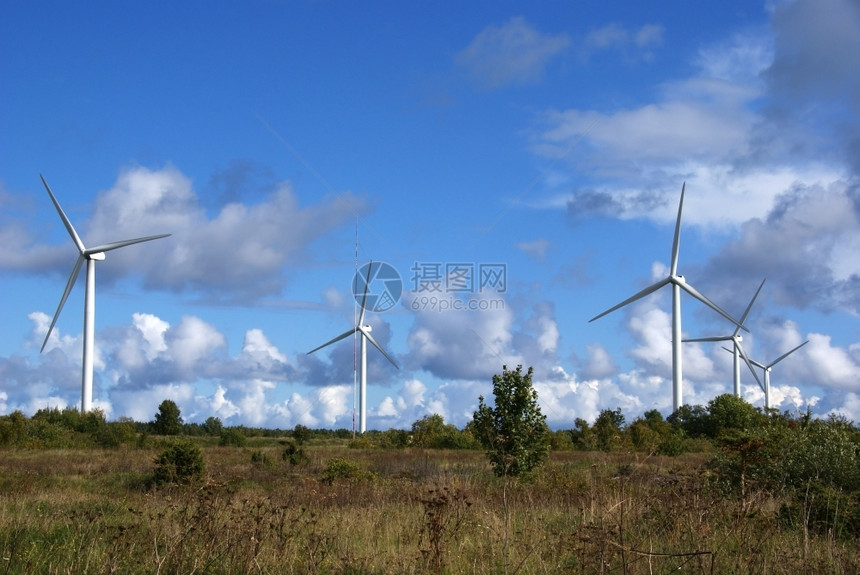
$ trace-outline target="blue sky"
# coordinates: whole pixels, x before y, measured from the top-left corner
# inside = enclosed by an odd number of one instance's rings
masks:
[[[218,416],[227,424],[352,428],[354,402],[353,339],[308,356],[306,352],[355,325],[352,280],[357,261],[388,262],[402,276],[402,300],[390,310],[366,314],[375,337],[402,366],[398,371],[373,349],[369,353],[369,429],[405,428],[430,413],[462,427],[504,364],[532,366],[543,409],[555,429],[619,406],[630,419],[652,408],[671,413],[670,295],[667,289],[589,324],[589,319],[666,274],[681,188],[686,181],[679,272],[717,304],[739,317],[763,278],[768,278],[750,315],[743,345],[753,359],[766,363],[807,339],[811,343],[773,368],[772,403],[781,409],[860,418],[860,225],[860,68],[860,7],[846,0],[770,2],[542,3],[265,2],[115,3],[6,2],[0,10],[0,237],[4,246],[0,260],[0,413],[79,405],[84,278],[75,286],[43,354],[38,352],[76,257],[73,245],[38,177],[42,173],[87,245],[161,233],[172,237],[111,252],[97,265],[95,405],[112,418],[152,419],[162,399],[174,399],[188,422]],[[701,404],[732,389],[731,356],[712,343],[684,344],[684,403]],[[682,304],[685,337],[729,334],[731,323],[687,297]],[[426,291],[433,270],[473,270],[476,284]],[[745,399],[761,407],[764,396],[745,367],[741,375]],[[505,270],[506,283],[480,286],[479,269]],[[430,298],[480,309],[440,311]]]

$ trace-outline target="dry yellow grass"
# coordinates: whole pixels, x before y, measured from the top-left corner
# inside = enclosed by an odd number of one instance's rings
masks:
[[[730,573],[735,574],[860,573],[860,552],[856,542],[806,534],[776,521],[780,501],[762,494],[740,501],[709,488],[702,455],[665,458],[615,454],[555,453],[532,479],[520,482],[495,478],[481,452],[406,450],[357,450],[334,444],[305,446],[311,461],[299,469],[284,462],[276,440],[259,441],[246,448],[205,447],[206,480],[190,487],[147,488],[157,449],[0,451],[0,573],[224,573],[418,574],[423,573]],[[326,480],[326,465],[336,457],[354,463],[365,473],[358,478]]]

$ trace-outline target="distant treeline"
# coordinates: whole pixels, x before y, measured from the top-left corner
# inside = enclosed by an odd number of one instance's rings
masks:
[[[165,399],[152,421],[137,422],[125,417],[109,422],[99,409],[84,414],[73,408],[45,408],[28,417],[18,411],[0,417],[0,448],[28,448],[145,447],[153,436],[207,437],[222,445],[243,446],[247,439],[258,437],[291,439],[299,444],[314,440],[346,440],[354,448],[387,448],[482,449],[474,434],[474,421],[461,428],[448,423],[438,414],[428,415],[412,424],[411,429],[372,430],[358,436],[348,429],[311,429],[302,425],[289,429],[275,429],[243,426],[224,426],[219,417],[210,417],[202,423],[184,423],[176,403]],[[739,441],[741,437],[780,436],[820,427],[837,428],[857,446],[860,442],[860,432],[853,422],[841,417],[814,418],[811,411],[796,413],[761,410],[732,395],[726,394],[716,398],[704,406],[683,406],[665,419],[658,410],[652,410],[628,423],[621,409],[605,409],[591,422],[577,418],[570,429],[557,430],[550,433],[551,450],[610,451],[638,452],[672,456],[693,452],[711,452],[725,448],[726,441]]]

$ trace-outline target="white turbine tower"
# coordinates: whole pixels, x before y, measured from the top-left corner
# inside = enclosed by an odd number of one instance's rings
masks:
[[[770,374],[773,366],[787,357],[808,343],[808,340],[807,340],[779,357],[770,363],[766,365],[751,359],[748,364],[765,395],[765,409],[770,409]],[[763,370],[764,374],[764,383],[758,380],[758,378],[753,369],[753,365]]]
[[[757,382],[762,385],[750,364],[750,360],[743,348],[741,343],[744,339],[740,334],[740,326],[736,326],[732,335],[684,339],[683,342],[708,342],[733,341],[733,370],[734,394],[737,398],[741,396],[740,377],[740,357],[748,364]],[[753,304],[764,284],[766,280],[763,280],[740,319],[738,323],[743,324],[747,317]]]
[[[594,317],[589,322],[594,321],[614,311],[646,296],[669,284],[672,286],[672,338],[673,408],[676,412],[682,404],[682,348],[681,313],[680,298],[682,289],[733,323],[748,331],[744,326],[693,287],[687,283],[683,276],[677,273],[679,249],[680,231],[682,211],[685,189],[685,182],[682,189],[674,235],[670,271],[667,277],[642,290],[629,298]]]
[[[308,352],[309,355],[327,346],[342,340],[359,332],[361,338],[360,343],[360,380],[359,403],[359,432],[363,434],[366,430],[366,399],[367,369],[367,340],[396,368],[399,369],[399,365],[376,341],[371,335],[372,327],[364,324],[365,308],[370,281],[372,277],[373,262],[371,260],[364,283],[364,291],[361,303],[360,315],[356,326],[327,342]]]
[[[81,406],[82,414],[90,411],[92,403],[95,302],[95,262],[105,260],[105,252],[135,244],[169,236],[171,234],[163,234],[109,243],[90,248],[86,248],[49,187],[44,177],[39,175],[55,207],[78,250],[79,254],[41,348],[40,353],[44,349],[70,292],[74,285],[83,262],[87,264],[85,288],[82,367],[82,397]]]

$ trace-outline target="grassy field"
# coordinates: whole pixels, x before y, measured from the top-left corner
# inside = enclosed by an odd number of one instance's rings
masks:
[[[392,574],[429,573],[555,573],[852,574],[860,572],[859,542],[812,530],[780,513],[782,501],[759,492],[740,500],[711,486],[706,455],[686,455],[674,458],[604,453],[552,452],[549,460],[528,482],[494,477],[483,453],[471,451],[394,450],[352,449],[335,441],[305,445],[307,464],[295,467],[282,458],[284,447],[275,439],[253,438],[245,448],[204,446],[205,480],[190,486],[150,487],[155,458],[161,449],[0,450],[0,573],[57,574],[121,573],[206,574],[271,573]]]

